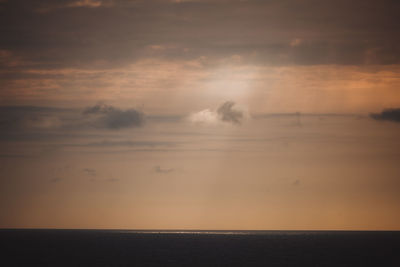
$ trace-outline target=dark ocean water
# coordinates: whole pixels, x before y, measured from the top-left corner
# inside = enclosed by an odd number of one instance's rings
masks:
[[[400,266],[400,232],[369,232],[359,231],[355,232],[341,231],[130,231],[108,230],[0,230],[0,237],[1,253],[0,266]]]

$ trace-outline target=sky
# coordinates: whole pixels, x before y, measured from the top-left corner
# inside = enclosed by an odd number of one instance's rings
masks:
[[[373,1],[317,0],[73,0],[49,1],[0,0],[0,205],[0,228],[182,229],[311,230],[400,230],[400,63],[400,25],[398,21],[400,2],[392,0]]]

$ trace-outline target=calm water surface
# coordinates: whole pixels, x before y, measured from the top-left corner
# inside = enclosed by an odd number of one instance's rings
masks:
[[[2,266],[400,266],[400,232],[328,231],[203,231],[117,230],[8,230],[0,230],[0,244],[2,248]]]

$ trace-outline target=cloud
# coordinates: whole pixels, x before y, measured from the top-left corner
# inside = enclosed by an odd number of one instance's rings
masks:
[[[36,7],[33,10],[38,13],[47,13],[57,11],[60,9],[75,8],[90,8],[107,7],[111,7],[112,5],[112,1],[108,0],[104,1],[105,0],[69,0],[55,1],[51,2],[45,1],[41,0],[43,1],[37,1],[36,5],[32,5]]]
[[[302,39],[298,38],[294,38],[296,39],[291,40],[290,45],[291,47],[295,47],[301,45],[302,41]]]
[[[232,107],[236,104],[235,103],[231,101],[228,101],[224,103],[217,109],[217,113],[222,121],[231,123],[238,124],[240,123],[244,116],[243,112],[240,110],[235,109]]]
[[[172,169],[164,169],[159,166],[155,166],[154,168],[155,172],[165,174],[170,173],[174,171],[174,169],[170,168]]]
[[[218,107],[216,111],[211,110],[207,109],[194,113],[189,116],[189,121],[199,124],[214,125],[221,123],[239,124],[247,117],[247,113],[244,109],[235,107],[235,103],[231,101],[226,101]]]
[[[185,53],[167,49],[159,55],[192,59],[202,56],[223,58],[238,54],[251,61],[282,65],[339,64],[395,64],[400,62],[398,15],[400,7],[398,1],[388,0],[343,0],[322,2],[317,0],[286,1],[233,0],[229,1],[147,0],[134,1],[118,0],[38,0],[34,1],[14,0],[2,3],[2,35],[0,46],[20,57],[22,61],[31,66],[55,68],[82,65],[103,61],[109,64],[130,64],[137,59],[147,57],[146,48],[154,44],[160,47],[167,47],[173,44],[179,47],[189,48]],[[135,38],[126,38],[134,34]]]
[[[219,121],[218,114],[215,112],[208,109],[206,109],[195,113],[194,113],[189,116],[189,120],[194,123],[205,124],[217,124]]]
[[[68,144],[64,146],[68,146],[89,147],[160,147],[158,146],[167,147],[176,146],[177,144],[176,142],[158,141],[131,141],[127,140],[121,141],[113,141],[106,140],[99,142],[95,142],[80,144]]]
[[[47,107],[23,106],[0,106],[0,126],[3,135],[8,132],[18,132],[26,133],[30,130],[35,131],[42,131],[56,128],[61,127],[63,123],[61,118],[70,110],[66,109],[63,109]]]
[[[91,176],[96,176],[97,174],[96,170],[94,169],[86,168],[82,170],[87,174]]]
[[[374,113],[369,116],[376,120],[383,120],[387,121],[400,122],[400,108],[393,108],[389,109],[385,109],[380,113]]]
[[[75,1],[67,5],[69,7],[100,7],[102,5],[102,1],[86,0],[81,0],[79,1]]]
[[[58,182],[62,181],[62,178],[58,177],[53,177],[55,178],[50,179],[50,182],[54,183],[58,183]]]
[[[89,128],[109,129],[114,130],[144,126],[145,118],[145,114],[134,109],[123,110],[106,104],[98,104],[87,108],[83,111],[76,109],[65,109],[48,107],[26,106],[0,106],[0,127],[2,130],[0,134],[0,138],[13,139],[20,139],[21,137],[32,138],[48,135],[71,135],[71,131],[77,131]]]
[[[83,114],[90,119],[89,123],[94,127],[99,128],[104,128],[111,129],[115,130],[125,128],[138,127],[143,125],[145,121],[145,117],[143,113],[134,109],[122,110],[118,108],[104,104],[98,104],[94,106],[89,107],[84,110]]]

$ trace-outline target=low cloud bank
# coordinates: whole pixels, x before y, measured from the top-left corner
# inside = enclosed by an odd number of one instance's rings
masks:
[[[145,113],[134,109],[128,109],[124,110],[119,108],[104,104],[98,104],[86,108],[83,112],[73,109],[65,109],[44,107],[24,106],[4,106],[0,107],[0,126],[4,132],[22,132],[26,134],[33,132],[38,132],[60,130],[80,130],[90,128],[117,130],[127,128],[142,127],[145,122]]]
[[[30,129],[35,130],[43,130],[56,128],[61,126],[62,122],[61,119],[62,115],[70,110],[65,109],[52,108],[46,107],[24,106],[0,106],[0,128],[4,131],[25,131]]]
[[[385,109],[380,113],[376,113],[370,114],[370,117],[376,120],[382,120],[387,121],[400,122],[400,108],[393,108],[391,109]]]
[[[143,125],[145,121],[145,117],[143,113],[134,109],[122,110],[118,108],[104,104],[98,104],[94,106],[89,107],[84,110],[83,114],[91,119],[91,125],[98,128],[117,129],[134,127],[138,127]]]

